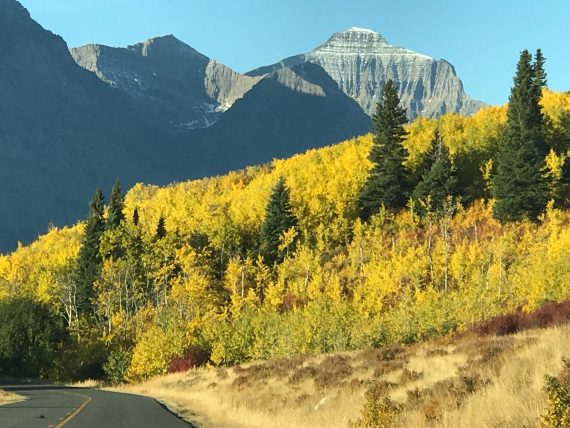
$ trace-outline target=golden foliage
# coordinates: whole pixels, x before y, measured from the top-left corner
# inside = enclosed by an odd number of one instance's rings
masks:
[[[540,224],[520,223],[501,225],[492,218],[491,201],[476,200],[466,208],[458,207],[454,216],[436,215],[419,218],[409,209],[395,215],[381,210],[367,225],[357,220],[355,204],[371,164],[367,157],[372,144],[371,134],[342,143],[229,174],[160,187],[137,184],[126,194],[125,213],[128,220],[137,207],[141,226],[127,225],[104,236],[105,261],[96,284],[95,316],[109,341],[136,342],[129,376],[133,379],[164,372],[171,357],[183,351],[184,345],[196,341],[212,352],[213,363],[226,364],[252,358],[357,348],[368,344],[407,343],[463,329],[482,319],[519,307],[531,310],[545,302],[570,298],[570,213],[550,207]],[[0,298],[18,294],[29,295],[60,309],[72,284],[70,277],[81,241],[82,225],[52,230],[32,244],[0,257]],[[438,127],[456,163],[472,168],[466,172],[487,181],[492,167],[491,158],[506,118],[506,106],[485,108],[470,118],[450,113],[436,120],[421,118],[407,126],[408,165],[414,174]],[[282,249],[287,251],[284,261],[276,266],[266,266],[256,252],[256,244],[271,189],[279,177],[284,176],[290,190],[292,208],[299,226],[282,234]],[[543,99],[552,141],[564,141],[570,107],[570,95],[546,92]],[[553,177],[558,177],[565,154],[554,150],[546,160]],[[153,238],[160,215],[166,219],[167,237],[158,240]],[[113,256],[115,246],[122,247],[126,255]]]

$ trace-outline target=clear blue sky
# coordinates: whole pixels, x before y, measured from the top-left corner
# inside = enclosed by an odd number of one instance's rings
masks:
[[[172,34],[206,55],[242,72],[277,61],[291,55],[308,51],[322,43],[333,33],[354,26],[370,28],[382,34],[390,43],[450,61],[463,81],[466,90],[473,97],[495,105],[507,100],[519,51],[525,48],[533,50],[540,47],[547,59],[546,67],[550,87],[556,91],[570,90],[570,0],[403,0],[289,0],[285,1],[261,0],[21,0],[22,4],[30,10],[32,17],[46,28],[62,36],[71,47],[94,42],[114,46],[125,46],[159,35]]]

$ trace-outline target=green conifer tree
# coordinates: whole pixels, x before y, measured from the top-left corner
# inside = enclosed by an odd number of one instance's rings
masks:
[[[119,180],[117,180],[114,185],[111,194],[108,210],[108,215],[107,226],[109,230],[113,230],[117,228],[124,219],[124,215],[123,211],[124,207],[124,200],[123,196],[121,192],[121,186]]]
[[[456,174],[456,169],[451,161],[448,148],[443,143],[439,131],[436,132],[430,148],[424,157],[423,163],[426,169],[420,181],[412,193],[412,199],[421,207],[420,201],[429,201],[429,205],[424,208],[434,212],[441,212],[444,208],[449,196],[454,197],[458,195],[458,182]]]
[[[421,182],[424,176],[428,174],[431,169],[437,158],[440,147],[440,143],[442,143],[440,129],[436,129],[433,137],[427,150],[419,156],[419,160],[414,172],[416,184],[414,188]]]
[[[105,230],[104,209],[104,197],[101,189],[97,189],[90,203],[90,212],[86,223],[83,241],[78,257],[76,273],[77,295],[76,299],[78,310],[84,313],[91,307],[91,301],[94,293],[93,284],[100,271],[102,261],[102,257],[100,253],[100,247],[101,237]]]
[[[359,215],[362,220],[367,220],[383,206],[391,210],[398,210],[406,206],[408,195],[408,173],[403,165],[406,155],[403,144],[406,134],[404,127],[407,121],[405,109],[401,107],[396,87],[392,81],[388,80],[385,87],[382,102],[378,103],[376,112],[373,117],[374,141],[369,157],[373,165],[369,172],[369,176],[362,189],[357,204]]]
[[[165,219],[163,215],[161,215],[158,221],[157,228],[156,227],[155,237],[157,240],[161,239],[165,237],[167,233],[165,225]]]
[[[297,226],[297,219],[294,215],[290,203],[290,194],[283,177],[280,177],[276,184],[273,188],[266,209],[265,221],[262,225],[260,235],[260,253],[267,264],[272,264],[283,260],[283,255],[279,250],[280,242],[282,234],[291,228]]]
[[[562,209],[570,209],[570,158],[566,157],[562,166],[561,171],[561,175],[559,180],[555,186],[555,192],[554,199],[556,207]]]
[[[546,87],[547,83],[547,75],[544,66],[545,62],[545,58],[542,53],[541,49],[537,49],[535,56],[534,71],[535,69],[535,84],[539,92],[538,95],[540,98],[542,88]]]
[[[547,149],[544,132],[544,120],[540,105],[541,89],[546,76],[542,69],[544,59],[539,51],[539,63],[532,64],[532,55],[525,49],[521,54],[509,100],[507,120],[495,162],[496,167],[493,179],[493,190],[495,201],[493,209],[495,218],[502,222],[526,219],[536,220],[543,211],[549,198],[546,180],[542,173]]]
[[[139,216],[138,207],[135,207],[133,213],[132,221],[135,226],[138,226],[140,221]]]

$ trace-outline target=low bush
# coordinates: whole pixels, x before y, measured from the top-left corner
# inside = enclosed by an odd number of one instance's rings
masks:
[[[170,362],[168,369],[168,373],[174,373],[187,371],[193,368],[204,366],[208,362],[210,355],[208,351],[197,345],[194,345],[187,348],[182,356],[178,357],[173,357]]]
[[[398,417],[402,411],[402,407],[388,398],[385,394],[385,389],[383,385],[374,385],[366,392],[366,401],[359,418],[355,421],[349,423],[349,428],[388,428],[393,427],[397,423]]]
[[[495,317],[471,328],[471,331],[481,336],[490,335],[502,335],[513,334],[527,329],[538,328],[544,328],[559,325],[570,321],[570,299],[562,302],[552,302],[544,305],[535,311],[528,313],[518,310],[516,312]]]
[[[115,384],[122,383],[125,379],[127,371],[130,365],[132,356],[131,352],[124,350],[115,350],[110,352],[109,356],[106,362],[103,366],[103,370],[105,373],[107,379],[111,382]]]
[[[340,386],[344,381],[344,380],[352,375],[353,369],[350,363],[351,359],[348,357],[340,355],[335,355],[333,356],[328,356],[319,364],[317,372],[313,380],[315,385],[319,389],[323,389]]]
[[[565,359],[562,373],[557,377],[547,375],[545,389],[548,395],[548,407],[542,417],[542,422],[543,426],[549,428],[570,427],[570,361]]]
[[[289,378],[289,383],[293,384],[297,384],[307,379],[313,379],[317,375],[318,371],[315,367],[311,366],[303,367],[296,370]]]

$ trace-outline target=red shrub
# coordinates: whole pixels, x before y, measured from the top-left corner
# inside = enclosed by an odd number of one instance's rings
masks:
[[[560,303],[555,302],[549,303],[544,305],[536,311],[525,315],[525,328],[545,327],[557,325],[564,323],[570,320],[570,300],[559,302]]]
[[[501,335],[512,334],[523,330],[535,328],[544,328],[562,324],[570,321],[570,300],[566,300],[568,301],[547,303],[537,310],[529,313],[525,313],[519,310],[513,313],[495,317],[487,321],[473,327],[471,331],[481,336],[492,335]]]
[[[186,349],[185,353],[180,357],[174,357],[171,361],[168,369],[168,373],[174,373],[187,371],[193,368],[203,366],[208,362],[209,358],[209,353],[205,350],[197,345],[193,345]]]
[[[521,328],[521,315],[517,312],[512,314],[502,315],[493,318],[473,328],[474,332],[482,336],[493,335],[503,335],[517,333]]]

